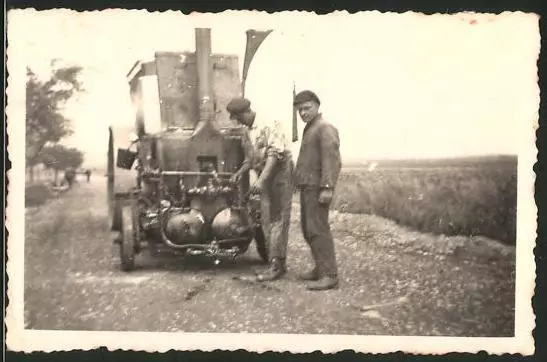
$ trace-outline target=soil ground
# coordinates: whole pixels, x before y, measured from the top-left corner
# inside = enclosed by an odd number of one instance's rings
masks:
[[[321,292],[307,291],[296,275],[311,266],[311,255],[300,231],[298,205],[294,205],[288,254],[288,273],[284,279],[266,284],[252,282],[253,270],[263,267],[253,244],[247,253],[235,261],[213,266],[209,260],[151,256],[145,251],[136,258],[138,269],[128,273],[120,271],[117,247],[108,228],[105,179],[93,176],[91,182],[80,181],[74,188],[41,206],[27,208],[25,244],[25,328],[42,329],[135,331],[313,333],[383,335],[513,336],[515,249],[484,238],[447,237],[424,234],[405,229],[386,219],[368,215],[356,215],[333,212],[331,217],[342,284],[338,289]]]

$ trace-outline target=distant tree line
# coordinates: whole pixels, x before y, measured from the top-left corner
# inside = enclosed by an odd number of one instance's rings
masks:
[[[70,120],[63,115],[62,110],[68,100],[76,93],[82,91],[82,85],[78,78],[82,68],[78,66],[62,67],[56,68],[52,62],[53,69],[49,79],[43,81],[27,66],[26,103],[26,165],[30,175],[30,181],[34,181],[34,170],[36,166],[42,164],[45,168],[54,170],[56,182],[58,172],[70,168],[76,169],[81,166],[84,160],[83,153],[77,149],[58,144],[62,139],[73,134]]]

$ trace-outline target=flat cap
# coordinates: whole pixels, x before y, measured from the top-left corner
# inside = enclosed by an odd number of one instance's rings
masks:
[[[306,102],[311,101],[315,102],[320,105],[320,101],[317,95],[313,92],[309,90],[305,90],[300,92],[296,95],[294,99],[293,104],[296,105]]]
[[[232,114],[236,114],[241,113],[249,109],[251,104],[251,103],[248,99],[244,98],[233,98],[228,104],[226,108],[229,113]]]

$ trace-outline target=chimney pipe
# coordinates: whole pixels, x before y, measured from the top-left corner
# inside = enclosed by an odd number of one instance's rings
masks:
[[[196,57],[198,81],[199,116],[198,125],[212,121],[214,116],[214,103],[212,91],[212,77],[211,54],[211,29],[205,28],[195,28],[196,52]]]

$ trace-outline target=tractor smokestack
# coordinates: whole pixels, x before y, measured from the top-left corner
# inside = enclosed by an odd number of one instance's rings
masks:
[[[199,128],[208,122],[212,121],[215,113],[214,106],[212,80],[211,51],[211,29],[205,28],[198,28],[195,30],[196,42],[196,51],[198,95],[199,103],[199,118],[197,128]]]

